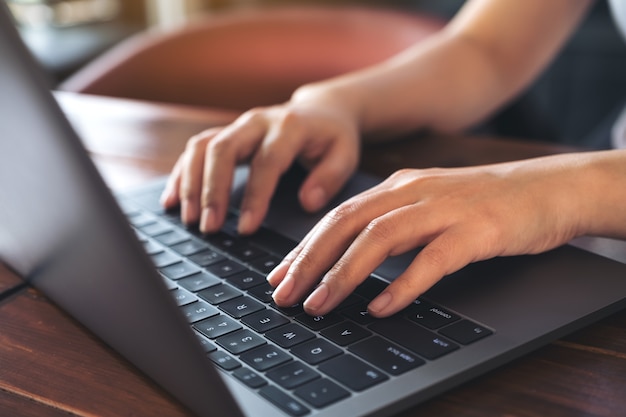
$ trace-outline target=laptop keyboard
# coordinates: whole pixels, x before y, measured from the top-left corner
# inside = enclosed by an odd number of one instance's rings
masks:
[[[196,229],[183,227],[176,212],[166,213],[158,206],[158,192],[138,202],[121,201],[122,208],[179,307],[193,329],[210,360],[222,370],[228,373],[290,415],[301,416],[376,386],[492,334],[493,330],[420,297],[406,309],[390,318],[376,319],[367,314],[367,305],[387,284],[372,275],[332,312],[324,316],[314,317],[307,315],[299,304],[286,308],[278,307],[271,298],[273,289],[264,278],[297,243],[264,228],[251,237],[236,236],[237,216],[231,212],[222,231],[211,235],[203,235]]]

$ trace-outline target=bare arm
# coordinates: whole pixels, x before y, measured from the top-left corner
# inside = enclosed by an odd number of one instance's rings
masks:
[[[592,0],[474,0],[467,3],[442,32],[377,66],[328,81],[303,87],[294,96],[295,101],[321,97],[325,100],[341,102],[357,119],[362,132],[387,137],[424,127],[442,131],[458,130],[470,126],[488,115],[527,86],[548,63],[577,25],[591,4]]]

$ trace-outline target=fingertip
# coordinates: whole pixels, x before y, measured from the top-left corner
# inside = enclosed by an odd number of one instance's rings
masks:
[[[257,230],[260,225],[260,221],[256,219],[254,213],[250,210],[246,210],[241,213],[238,224],[238,233],[242,235],[248,235],[253,233]]]
[[[200,221],[199,228],[202,233],[211,233],[216,232],[219,227],[217,216],[214,208],[210,207],[206,207],[202,209],[200,217]]]
[[[275,288],[283,281],[289,268],[290,263],[283,261],[277,266],[267,275],[266,279],[271,286]]]
[[[300,200],[302,205],[304,209],[310,212],[314,212],[320,210],[326,205],[328,201],[328,197],[329,193],[321,186],[314,186],[310,191],[303,190],[300,194]]]
[[[372,316],[381,318],[389,315],[396,311],[392,311],[393,305],[392,306],[393,296],[390,291],[384,291],[376,297],[368,306],[368,311]]]
[[[288,276],[284,278],[273,293],[272,296],[273,299],[278,306],[288,306],[294,304],[290,302],[289,298],[294,288],[295,284],[294,279]]]

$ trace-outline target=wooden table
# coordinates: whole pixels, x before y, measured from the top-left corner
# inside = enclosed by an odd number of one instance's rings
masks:
[[[0,416],[130,416],[186,416],[190,415],[166,394],[124,360],[33,289],[25,288],[0,303]],[[620,416],[626,414],[626,310],[556,342],[486,375],[399,415],[403,417],[414,416]],[[204,128],[232,120],[232,113],[59,93],[58,99],[84,139],[105,179],[114,188],[132,187],[158,175],[167,173],[188,137]],[[384,176],[399,167],[456,166],[511,160],[573,150],[568,148],[528,142],[481,137],[444,136],[438,137],[425,136],[419,139],[375,146],[364,150],[363,168]],[[20,279],[0,264],[0,291],[20,284]],[[598,246],[618,257],[626,254],[622,243],[608,241]]]

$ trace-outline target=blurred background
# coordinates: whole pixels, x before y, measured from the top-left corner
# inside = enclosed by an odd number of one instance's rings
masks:
[[[626,44],[617,31],[605,1],[598,1],[583,24],[550,67],[525,94],[480,128],[487,133],[579,144],[596,148],[611,120],[623,106],[626,95]],[[183,24],[190,19],[207,14],[216,14],[236,8],[307,4],[305,0],[2,0],[8,3],[18,23],[22,36],[55,83],[59,83],[96,56],[135,33],[154,27],[167,28]],[[318,0],[307,2],[320,5],[356,4],[366,6],[391,8],[413,13],[433,14],[448,20],[464,2],[455,0]]]

